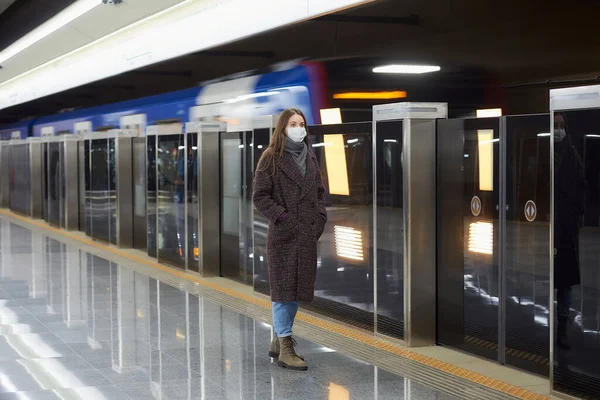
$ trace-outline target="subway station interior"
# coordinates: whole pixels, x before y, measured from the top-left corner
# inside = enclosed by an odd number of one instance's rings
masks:
[[[600,399],[600,56],[596,31],[600,2],[593,0],[571,2],[355,0],[0,0],[0,400],[7,399],[329,399]],[[293,330],[298,349],[308,364],[308,371],[289,371],[269,357],[272,328],[267,236],[271,222],[253,204],[254,175],[284,109],[299,108],[306,116],[309,147],[320,167],[328,219],[317,245],[317,272],[313,302],[302,304]]]

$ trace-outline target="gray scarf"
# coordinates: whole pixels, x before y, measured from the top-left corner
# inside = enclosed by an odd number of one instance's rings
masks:
[[[305,142],[297,143],[286,137],[285,147],[285,151],[289,153],[299,168],[302,176],[305,176],[306,170],[306,160],[308,149]]]

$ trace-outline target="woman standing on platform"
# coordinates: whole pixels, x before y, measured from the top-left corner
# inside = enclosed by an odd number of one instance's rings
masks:
[[[267,256],[271,297],[273,304],[273,323],[276,335],[272,343],[269,355],[274,358],[278,358],[278,366],[298,370],[307,370],[307,365],[304,359],[296,353],[294,347],[296,343],[292,337],[292,328],[300,302],[311,302],[314,296],[314,287],[317,269],[317,243],[323,232],[327,218],[324,196],[324,189],[317,159],[308,146],[305,115],[298,109],[286,109],[281,115],[269,145],[259,161],[255,176],[253,198],[256,209],[269,220],[267,240]]]

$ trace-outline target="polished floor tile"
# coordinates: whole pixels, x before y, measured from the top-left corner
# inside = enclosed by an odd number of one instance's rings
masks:
[[[298,336],[298,349],[307,359],[311,368],[304,373],[281,369],[268,355],[271,333],[271,326],[143,275],[0,219],[0,400],[24,399],[39,400],[77,398],[93,400],[192,399],[317,399],[340,400],[367,399],[431,399],[446,400],[452,397],[342,354]]]

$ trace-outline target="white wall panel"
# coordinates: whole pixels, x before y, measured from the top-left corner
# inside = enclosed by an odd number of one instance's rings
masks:
[[[272,29],[302,21],[319,15],[340,9],[370,2],[375,0],[189,0],[123,29],[14,78],[0,85],[0,109],[19,104],[158,62],[221,45]]]

